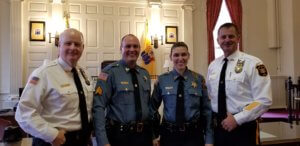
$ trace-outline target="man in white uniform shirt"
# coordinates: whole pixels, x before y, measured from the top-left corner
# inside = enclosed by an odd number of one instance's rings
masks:
[[[77,63],[79,60],[84,49],[83,34],[75,29],[67,29],[60,35],[59,42],[59,58],[44,65],[33,71],[29,78],[19,102],[15,117],[17,121],[23,130],[33,136],[33,146],[60,146],[58,145],[72,146],[76,145],[84,146],[88,145],[91,131],[91,126],[90,122],[91,118],[91,113],[93,94],[93,87],[91,83],[90,77],[83,68],[79,67]]]
[[[217,40],[223,51],[224,55],[216,59],[209,65],[207,79],[207,85],[209,96],[211,99],[212,109],[214,113],[214,124],[215,146],[256,146],[256,130],[257,124],[255,120],[268,110],[268,109],[272,103],[271,86],[271,80],[266,68],[261,60],[255,57],[239,51],[238,49],[238,45],[240,38],[236,25],[229,23],[225,23],[219,28]]]

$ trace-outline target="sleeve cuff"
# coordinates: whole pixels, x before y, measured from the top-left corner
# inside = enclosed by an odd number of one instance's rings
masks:
[[[234,115],[234,117],[238,125],[243,125],[241,124],[245,123],[245,118],[243,118],[243,113],[241,112],[239,113]]]
[[[59,132],[57,129],[53,128],[50,128],[47,130],[48,132],[47,131],[48,135],[45,135],[44,140],[49,143],[52,143],[55,139],[57,136]]]
[[[205,137],[205,144],[213,144],[214,138],[213,140],[213,135],[211,134],[207,135]]]
[[[104,137],[104,135],[100,137],[101,136],[96,136],[96,138],[98,145],[102,145],[109,144],[108,137],[107,139],[106,133]]]

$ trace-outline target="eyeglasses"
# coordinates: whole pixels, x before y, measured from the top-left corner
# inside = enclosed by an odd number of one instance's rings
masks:
[[[123,47],[128,49],[132,47],[136,49],[137,48],[139,48],[139,45],[133,45],[127,44],[129,45],[125,45],[125,47]]]

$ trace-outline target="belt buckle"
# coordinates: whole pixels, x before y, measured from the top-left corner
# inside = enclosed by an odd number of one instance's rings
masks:
[[[140,133],[141,132],[143,131],[144,124],[141,122],[140,122],[136,124],[136,131]]]
[[[185,124],[183,124],[179,126],[179,130],[180,132],[184,132],[186,129],[186,128]]]

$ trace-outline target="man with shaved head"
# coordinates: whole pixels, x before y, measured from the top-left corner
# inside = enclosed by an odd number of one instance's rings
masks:
[[[30,76],[19,102],[15,117],[17,121],[23,130],[33,136],[33,146],[58,146],[62,145],[67,146],[72,146],[76,145],[81,146],[86,146],[90,143],[91,123],[91,113],[93,90],[90,77],[84,69],[77,64],[81,56],[84,49],[84,42],[82,33],[75,29],[67,29],[60,34],[58,49],[59,47],[59,58],[48,63],[34,70]]]
[[[93,110],[93,117],[95,125],[95,133],[98,146],[152,146],[152,138],[153,138],[150,120],[149,104],[150,94],[150,77],[148,72],[143,68],[137,65],[136,63],[140,53],[140,44],[138,38],[131,34],[127,34],[121,40],[120,50],[122,54],[122,59],[104,68],[99,76],[94,97]]]

